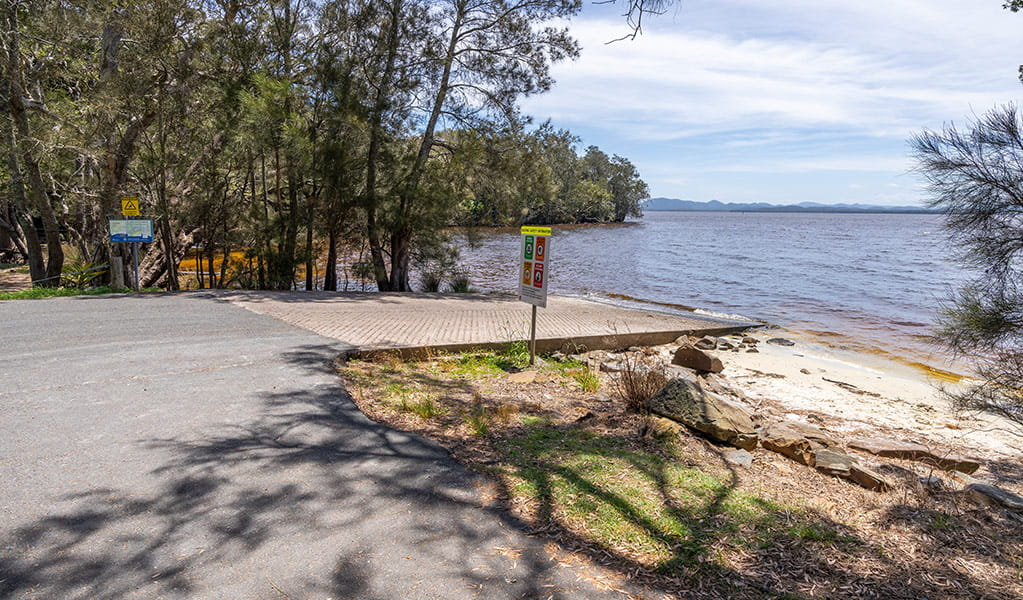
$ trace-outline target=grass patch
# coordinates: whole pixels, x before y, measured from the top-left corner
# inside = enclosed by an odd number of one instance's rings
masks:
[[[30,274],[30,268],[26,265],[17,265],[9,263],[0,263],[0,270],[8,271],[12,271],[16,273],[23,274]]]
[[[584,532],[601,546],[616,548],[666,575],[677,575],[713,559],[718,552],[728,550],[751,551],[760,547],[765,537],[783,532],[782,519],[789,512],[774,502],[735,489],[731,484],[712,475],[675,463],[618,436],[601,436],[584,430],[542,425],[540,420],[532,420],[530,431],[506,442],[506,458],[512,468],[509,477],[513,496],[527,498],[535,508],[534,517],[542,522],[555,519]]]
[[[496,375],[525,368],[529,362],[529,349],[526,343],[521,341],[510,344],[506,349],[499,351],[479,351],[463,353],[458,359],[454,372],[464,376],[475,377],[490,375]]]
[[[483,404],[477,403],[468,410],[464,416],[464,420],[472,432],[477,436],[485,436],[489,433],[493,417]]]
[[[132,290],[125,288],[117,289],[105,286],[83,289],[68,287],[37,287],[11,292],[0,293],[0,301],[7,300],[39,299],[43,298],[62,297],[89,295],[99,295],[121,293],[128,293]]]

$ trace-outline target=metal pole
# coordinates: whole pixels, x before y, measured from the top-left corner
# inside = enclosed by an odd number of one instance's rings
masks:
[[[533,304],[531,313],[530,354],[529,365],[534,366],[535,362],[536,340],[536,323],[537,307]]]
[[[135,291],[140,291],[139,273],[138,264],[137,248],[138,244],[137,242],[132,242],[132,258],[133,262],[134,278],[133,282]]]

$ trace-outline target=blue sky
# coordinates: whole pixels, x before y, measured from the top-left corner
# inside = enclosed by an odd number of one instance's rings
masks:
[[[1002,10],[1002,0],[897,0],[859,2],[810,0],[683,0],[677,9],[645,21],[643,34],[635,40],[605,43],[626,33],[621,6],[597,6],[586,0],[582,13],[568,25],[583,47],[581,59],[554,66],[557,83],[552,92],[524,100],[523,110],[539,121],[548,118],[609,153],[623,154],[636,164],[653,195],[704,201],[792,203],[803,202],[917,205],[926,197],[918,175],[912,173],[907,139],[915,132],[952,122],[961,125],[997,105],[1023,100],[1017,69],[1023,61],[1023,14]]]

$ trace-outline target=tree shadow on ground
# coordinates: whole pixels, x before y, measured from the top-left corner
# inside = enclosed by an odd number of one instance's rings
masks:
[[[785,506],[739,490],[739,473],[719,455],[713,478],[636,450],[635,440],[593,436],[572,426],[538,428],[508,441],[513,490],[505,488],[506,496],[533,495],[532,515],[543,531],[562,543],[685,598],[737,598],[1017,598],[1022,588],[1016,575],[1022,567],[1019,524],[989,515],[949,522],[947,513],[910,504],[893,504],[881,516],[900,531],[901,538],[871,539],[811,508]],[[1010,539],[1000,540],[976,532],[995,523]],[[1002,582],[977,567],[982,564],[1004,567]],[[592,527],[592,535],[579,535],[581,521]],[[616,539],[618,544],[594,543],[595,539]],[[910,543],[892,547],[893,539]]]
[[[218,425],[206,433],[191,433],[138,441],[138,450],[154,458],[149,485],[124,489],[89,487],[54,500],[45,516],[0,533],[0,598],[51,598],[100,600],[135,597],[332,597],[349,598],[576,597],[577,582],[561,575],[540,541],[521,536],[524,527],[504,512],[482,504],[479,491],[484,479],[456,464],[442,448],[430,441],[374,424],[353,405],[329,366],[335,352],[328,346],[306,346],[285,355],[286,360],[319,377],[313,387],[261,393],[259,415],[243,423]],[[582,597],[617,597],[607,592],[585,592]]]
[[[548,539],[567,554],[582,550],[622,576],[637,574],[684,597],[717,598],[816,597],[841,598],[1011,598],[1012,589],[991,589],[971,571],[919,557],[891,556],[876,561],[877,546],[816,512],[798,514],[771,504],[734,503],[738,476],[733,469],[715,482],[695,486],[692,498],[676,494],[678,471],[638,453],[624,451],[626,440],[572,437],[571,431],[549,429],[548,447],[527,451],[510,461],[518,477],[537,490],[537,518],[527,524],[503,508],[480,499],[485,479],[456,464],[438,444],[373,423],[356,408],[332,374],[332,347],[311,345],[289,352],[284,358],[314,377],[314,386],[261,393],[259,413],[243,423],[219,425],[209,433],[191,433],[139,441],[139,449],[154,457],[150,486],[129,489],[87,488],[59,499],[48,515],[0,533],[0,598],[106,599],[139,597],[410,598],[621,598],[624,590],[642,598],[642,591],[621,582],[593,584],[601,576],[585,567],[566,569],[543,547]],[[668,555],[655,571],[633,554],[578,537],[559,509],[565,491],[623,526],[641,532]],[[640,496],[611,482],[593,477],[592,460],[613,460],[653,481],[653,493]],[[1013,561],[977,549],[971,557],[988,561]],[[933,588],[936,577],[957,583],[955,588]],[[567,448],[586,460],[566,461],[561,451]],[[653,520],[641,502],[656,504],[658,517]],[[906,579],[926,569],[932,579]]]

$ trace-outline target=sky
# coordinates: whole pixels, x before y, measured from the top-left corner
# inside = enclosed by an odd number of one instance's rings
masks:
[[[1002,0],[893,0],[879,1],[781,0],[684,0],[664,15],[645,17],[642,36],[607,44],[628,32],[620,6],[603,6],[584,0],[584,9],[568,26],[582,47],[581,58],[552,68],[557,82],[551,92],[525,99],[522,110],[539,122],[548,119],[582,138],[582,147],[593,145],[631,159],[650,188],[651,195],[700,201],[790,203],[807,202],[913,206],[923,204],[927,196],[920,175],[914,171],[908,138],[925,129],[938,130],[951,122],[960,128],[994,107],[1023,100],[1023,88],[1016,73],[1023,60],[1023,14],[1002,10]]]

